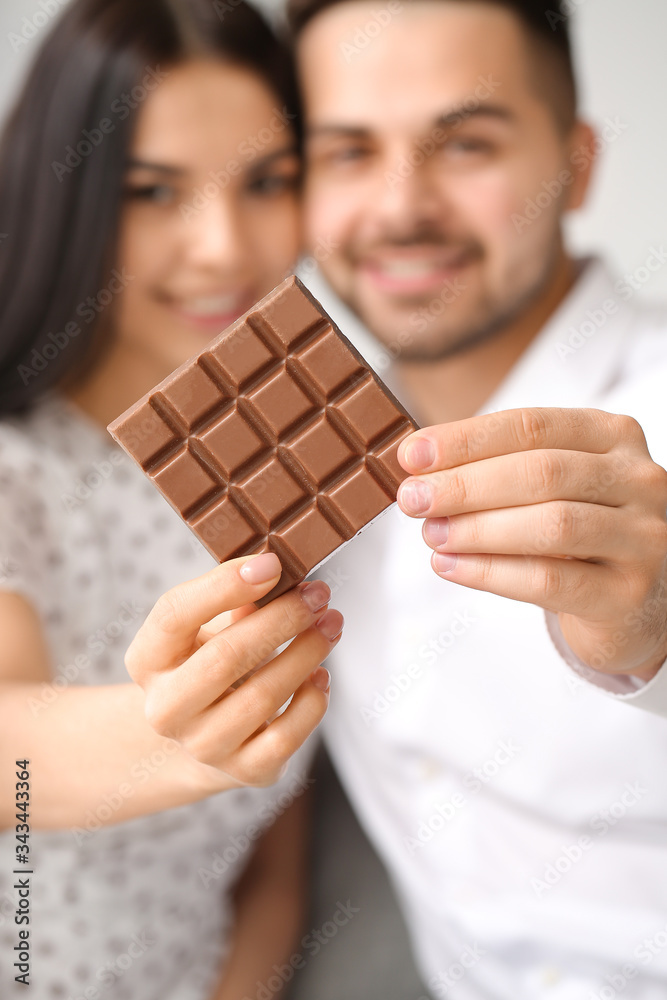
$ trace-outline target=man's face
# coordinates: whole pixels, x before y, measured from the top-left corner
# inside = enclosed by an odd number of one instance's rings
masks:
[[[569,158],[577,132],[565,137],[531,77],[537,69],[528,52],[529,41],[516,17],[494,4],[417,0],[378,6],[365,0],[338,4],[315,17],[303,31],[298,53],[305,100],[307,139],[306,227],[310,244],[320,240],[336,248],[321,265],[333,288],[383,343],[401,338],[403,358],[439,358],[513,321],[547,287],[562,251],[559,220],[564,210],[581,198],[584,180],[576,175]],[[566,169],[573,181],[546,198],[541,192]],[[539,196],[544,207],[533,221],[525,220],[526,202]]]

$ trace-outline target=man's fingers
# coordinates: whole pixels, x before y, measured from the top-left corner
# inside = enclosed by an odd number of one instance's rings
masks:
[[[440,469],[450,469],[496,456],[551,448],[592,453],[606,453],[623,442],[646,449],[645,439],[639,423],[632,418],[591,409],[555,408],[522,408],[484,415],[422,429],[405,438],[399,447],[398,458],[404,469],[413,475]]]
[[[612,456],[551,449],[519,453],[482,460],[469,465],[404,480],[398,491],[398,503],[405,514],[416,517],[439,517],[470,512],[521,506],[556,500],[581,501],[615,507],[626,502],[629,494],[628,484],[636,473],[637,463],[619,454]]]
[[[547,503],[458,515],[450,518],[428,519],[423,524],[423,538],[430,547],[442,552],[569,556],[584,560],[598,559],[610,562],[634,561],[641,550],[643,519],[628,510],[568,501],[555,501]]]
[[[565,559],[507,555],[447,554],[434,552],[431,558],[432,569],[441,577],[467,587],[496,594],[514,600],[535,605],[554,612],[563,612],[592,620],[605,621],[618,607],[617,593],[618,587],[614,585],[615,571],[605,566]]]
[[[199,577],[176,586],[160,597],[135,637],[126,655],[126,665],[133,679],[141,683],[141,678],[147,670],[167,669],[179,664],[192,652],[200,627],[222,613],[258,600],[277,583],[281,573],[280,562],[273,552],[227,561]]]

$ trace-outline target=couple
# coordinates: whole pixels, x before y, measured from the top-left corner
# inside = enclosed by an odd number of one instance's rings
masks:
[[[29,758],[34,885],[30,973],[39,997],[218,1000],[251,997],[293,953],[303,931],[310,735],[320,721],[339,774],[398,891],[419,966],[431,995],[477,1000],[663,995],[667,984],[667,804],[661,767],[667,748],[667,472],[662,398],[667,357],[660,314],[644,312],[599,261],[574,261],[563,244],[562,219],[586,198],[596,137],[578,117],[566,22],[535,1],[410,0],[378,10],[366,0],[302,0],[291,9],[302,108],[288,55],[250,7],[197,0],[73,0],[44,45],[7,127],[0,156],[0,230],[7,233],[0,272],[2,589],[1,724],[4,776],[13,796],[2,803],[5,847],[15,851],[14,760]],[[316,248],[324,278],[374,335],[379,369],[422,427],[400,449],[407,478],[395,508],[334,559],[324,574],[337,588],[315,580],[256,611],[281,572],[270,553],[217,565],[104,432],[107,423],[224,328]],[[0,872],[3,997],[14,988],[13,880]],[[280,652],[240,687],[234,682],[266,659],[267,647]],[[332,679],[321,663],[334,648]]]

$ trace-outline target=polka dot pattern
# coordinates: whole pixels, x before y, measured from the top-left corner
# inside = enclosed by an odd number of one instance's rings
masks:
[[[306,749],[278,785],[268,789],[241,789],[189,806],[106,827],[95,814],[104,815],[104,802],[92,802],[85,823],[74,831],[32,831],[35,870],[31,940],[34,947],[35,996],[57,1000],[96,994],[116,1000],[210,1000],[230,936],[232,918],[231,889],[249,857],[233,846],[250,826],[271,823],[281,791],[303,789],[297,777],[311,757]],[[26,414],[0,420],[0,586],[26,595],[39,615],[55,668],[54,684],[45,688],[43,711],[67,686],[128,683],[124,652],[158,597],[173,585],[209,570],[215,563],[180,518],[106,434],[59,394],[52,393]],[[11,981],[0,963],[0,998],[18,1000],[25,992]],[[4,955],[15,944],[12,926],[0,926],[0,946]],[[11,833],[0,831],[0,855],[10,853]],[[5,873],[0,870],[0,897],[13,890]],[[107,477],[93,474],[104,462],[113,470]]]

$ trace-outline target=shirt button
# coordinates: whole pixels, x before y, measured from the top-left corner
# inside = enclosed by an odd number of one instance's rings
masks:
[[[560,980],[561,976],[559,970],[554,967],[546,967],[542,973],[542,981],[544,986],[548,987],[556,985]]]
[[[420,762],[420,772],[422,780],[429,781],[438,778],[442,772],[441,764],[433,758],[422,758]]]

